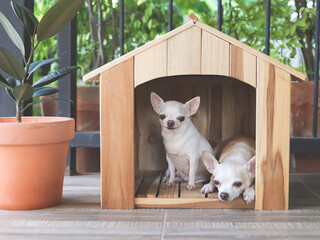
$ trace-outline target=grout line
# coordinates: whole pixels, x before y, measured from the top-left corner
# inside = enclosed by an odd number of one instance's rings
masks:
[[[320,196],[315,192],[314,192],[312,188],[308,186],[305,182],[301,180],[301,183],[314,195],[319,199],[320,199]]]
[[[161,234],[161,240],[165,239],[164,238],[164,235],[166,223],[166,219],[167,211],[166,209],[164,213],[163,224]]]

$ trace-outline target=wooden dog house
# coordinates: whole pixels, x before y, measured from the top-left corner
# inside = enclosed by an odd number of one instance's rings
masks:
[[[306,80],[304,75],[236,40],[198,21],[192,14],[188,23],[85,75],[83,81],[100,81],[101,157],[101,208],[124,209],[132,209],[136,207],[191,208],[244,208],[267,209],[288,209],[290,120],[290,80]],[[228,204],[220,202],[214,193],[207,197],[199,194],[200,188],[195,191],[186,191],[183,182],[174,188],[164,188],[160,182],[161,174],[166,167],[165,154],[161,136],[158,116],[153,112],[150,101],[150,91],[156,92],[166,101],[172,99],[185,102],[198,94],[201,98],[200,108],[193,121],[201,133],[214,145],[225,139],[234,135],[245,134],[256,138],[256,202],[248,206],[239,198]]]

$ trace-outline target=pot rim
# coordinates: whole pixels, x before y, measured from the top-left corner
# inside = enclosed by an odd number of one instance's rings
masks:
[[[16,117],[0,117],[0,145],[38,145],[45,144],[66,142],[71,140],[74,138],[75,130],[75,121],[73,118],[63,117],[22,117],[22,123],[16,123]]]
[[[17,123],[16,121],[16,117],[0,117],[0,125],[3,124],[15,124],[19,125],[30,124],[39,124],[44,123],[42,124],[50,123],[66,121],[74,121],[74,119],[69,117],[48,116],[28,116],[24,117],[24,116],[20,119],[22,120],[21,123]]]

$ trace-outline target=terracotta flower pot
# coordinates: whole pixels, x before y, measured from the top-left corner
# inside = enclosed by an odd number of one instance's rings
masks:
[[[77,86],[77,118],[76,127],[77,131],[100,131],[99,107],[100,109],[99,100],[99,86]],[[99,172],[100,170],[100,148],[76,148],[76,170],[78,173]],[[57,104],[56,100],[51,102],[41,102],[41,108],[42,116],[56,116],[57,108]],[[56,94],[47,96],[41,97],[39,99],[51,98],[55,98]]]
[[[64,175],[69,142],[74,136],[75,123],[73,118],[51,117],[22,117],[22,123],[15,123],[15,118],[0,118],[0,209],[15,210],[28,210],[49,207],[57,204],[61,202]]]

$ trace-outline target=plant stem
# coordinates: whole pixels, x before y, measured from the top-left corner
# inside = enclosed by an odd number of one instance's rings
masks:
[[[30,65],[32,61],[34,52],[35,50],[38,46],[40,42],[37,43],[36,46],[33,46],[34,45],[34,41],[32,40],[32,47],[30,53],[30,55],[28,61],[26,65],[26,70],[24,71],[26,71],[24,79],[23,79],[22,83],[25,83],[28,77],[28,73]]]
[[[16,113],[16,121],[17,123],[21,123],[21,102],[19,101],[17,102],[16,103],[16,110],[17,108]]]

